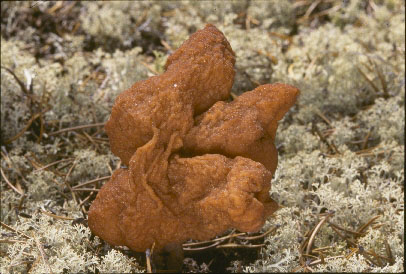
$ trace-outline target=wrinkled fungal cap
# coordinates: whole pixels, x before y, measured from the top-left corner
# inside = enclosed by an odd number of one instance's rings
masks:
[[[300,91],[294,87],[283,84],[262,85],[230,102],[224,102],[229,96],[234,77],[235,56],[228,42],[222,33],[212,25],[207,25],[204,29],[196,32],[175,51],[168,59],[165,73],[136,83],[117,97],[109,120],[106,125],[106,131],[109,137],[112,151],[129,167],[117,169],[110,180],[101,189],[89,210],[88,223],[93,233],[113,245],[125,245],[136,251],[144,251],[154,244],[158,252],[170,244],[180,244],[188,239],[207,240],[233,227],[246,232],[259,231],[267,218],[279,207],[269,196],[271,178],[277,164],[277,153],[274,142],[278,122],[294,103]]]

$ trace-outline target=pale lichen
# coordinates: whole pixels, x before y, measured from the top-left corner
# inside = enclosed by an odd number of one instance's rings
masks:
[[[108,176],[120,163],[111,153],[101,126],[51,135],[60,129],[103,122],[107,120],[116,96],[135,82],[161,72],[165,58],[191,34],[208,23],[212,23],[225,33],[237,56],[237,75],[233,92],[238,94],[264,82],[285,82],[296,86],[302,91],[298,103],[280,123],[276,141],[279,152],[279,164],[272,183],[271,196],[283,206],[266,224],[263,230],[279,225],[275,232],[267,235],[257,260],[245,263],[233,259],[227,269],[236,272],[284,272],[302,269],[300,248],[306,233],[317,225],[321,218],[319,214],[334,211],[330,221],[350,230],[355,230],[375,216],[380,216],[356,242],[365,249],[386,256],[385,241],[390,247],[394,261],[379,266],[371,263],[367,257],[348,248],[348,244],[327,224],[323,225],[314,240],[314,247],[332,246],[325,252],[325,263],[310,265],[313,270],[328,272],[404,272],[404,202],[405,6],[402,0],[382,0],[320,1],[308,17],[304,16],[310,7],[309,1],[271,1],[97,2],[57,2],[22,2],[2,2],[1,73],[1,169],[1,222],[27,235],[28,239],[6,228],[1,228],[2,237],[10,242],[0,244],[0,273],[23,272],[133,272],[146,270],[134,257],[105,245],[96,237],[92,237],[86,225],[78,225],[94,196],[89,190],[75,191],[76,203],[69,188],[91,180]],[[4,144],[24,129],[33,116],[48,109],[42,116],[45,135],[41,136],[41,122],[39,117],[13,142]],[[26,95],[8,69],[12,70],[26,88],[33,78],[32,94]],[[209,260],[204,267],[194,266],[190,257],[184,263],[199,272],[211,267]],[[46,215],[43,211],[62,217],[77,219],[75,223]],[[25,192],[24,198],[8,186],[6,181]],[[48,168],[42,167],[60,160],[65,160]],[[46,261],[41,257],[40,247],[44,250]],[[82,187],[91,190],[95,184]],[[100,189],[102,181],[95,183]]]

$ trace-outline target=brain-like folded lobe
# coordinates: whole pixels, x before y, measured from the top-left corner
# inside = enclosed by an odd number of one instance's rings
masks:
[[[179,244],[189,239],[208,240],[231,228],[249,232],[258,231],[270,215],[279,207],[269,196],[270,182],[277,165],[277,153],[274,142],[278,122],[294,103],[299,92],[296,88],[283,84],[262,85],[240,96],[231,102],[227,102],[233,82],[235,56],[228,42],[222,33],[212,25],[207,25],[204,29],[195,33],[168,58],[164,73],[136,83],[117,97],[110,118],[105,127],[110,140],[111,150],[129,168],[119,168],[114,172],[110,181],[103,186],[90,207],[88,218],[89,226],[93,233],[113,245],[125,245],[136,251],[144,251],[155,243],[155,247],[158,252],[170,244]]]
[[[112,152],[121,158],[122,162],[127,165],[134,152],[152,138],[154,126],[159,129],[161,137],[163,143],[167,142],[172,134],[176,131],[181,138],[193,126],[193,116],[207,109],[216,102],[228,98],[233,82],[235,72],[233,67],[235,62],[235,55],[223,34],[212,25],[208,25],[206,28],[195,33],[172,55],[168,59],[166,65],[166,72],[161,75],[152,77],[146,80],[137,82],[130,88],[119,95],[114,104],[110,118],[106,124],[105,128],[109,138]]]
[[[299,93],[298,89],[292,86],[277,83],[260,86],[253,90],[245,93],[237,98],[233,101],[228,103],[220,101],[215,104],[207,111],[196,118],[195,126],[190,129],[184,140],[184,150],[195,154],[212,153],[219,153],[230,157],[243,156],[261,163],[273,173],[275,171],[277,163],[277,153],[274,142],[277,127],[277,123],[294,103],[296,98]]]
[[[181,243],[191,238],[199,240],[209,239],[233,226],[242,231],[257,231],[262,227],[265,217],[277,209],[276,203],[269,198],[271,173],[260,164],[249,159],[241,157],[233,159],[217,154],[207,154],[190,158],[181,158],[175,155],[169,162],[168,175],[174,201],[178,202],[177,206],[165,205],[168,200],[165,196],[157,193],[152,194],[140,184],[133,181],[131,169],[119,169],[115,171],[111,180],[103,186],[89,213],[89,225],[95,233],[112,245],[125,245],[135,250],[143,251],[154,243],[156,248],[162,248],[168,243]],[[165,200],[161,208],[158,204],[161,200]],[[158,200],[153,196],[157,194]]]

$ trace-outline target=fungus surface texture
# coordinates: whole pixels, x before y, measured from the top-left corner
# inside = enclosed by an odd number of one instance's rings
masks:
[[[103,186],[90,208],[88,218],[89,226],[93,233],[113,245],[125,245],[136,251],[144,251],[154,245],[157,251],[172,243],[181,243],[189,239],[208,240],[231,228],[246,232],[259,231],[267,218],[279,207],[270,197],[271,179],[277,165],[277,151],[274,144],[277,123],[294,103],[300,91],[295,87],[279,83],[262,85],[238,97],[231,102],[227,102],[234,79],[235,55],[224,35],[213,25],[208,24],[205,28],[196,32],[168,58],[164,73],[136,83],[117,97],[105,129],[109,137],[112,152],[129,168],[118,168],[108,183]]]

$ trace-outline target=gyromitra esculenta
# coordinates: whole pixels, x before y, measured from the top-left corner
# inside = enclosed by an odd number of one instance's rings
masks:
[[[109,137],[112,152],[128,167],[116,170],[109,182],[102,187],[89,211],[88,222],[93,233],[113,245],[125,245],[136,251],[145,251],[155,243],[155,250],[162,250],[167,244],[176,243],[180,244],[188,239],[208,240],[232,227],[245,232],[259,231],[265,221],[279,206],[269,197],[271,179],[277,165],[277,153],[274,142],[278,122],[294,103],[299,93],[297,88],[284,84],[267,84],[245,93],[231,102],[227,102],[233,82],[235,55],[225,37],[215,26],[208,24],[205,28],[196,32],[168,58],[164,73],[136,83],[117,97],[105,129]]]

